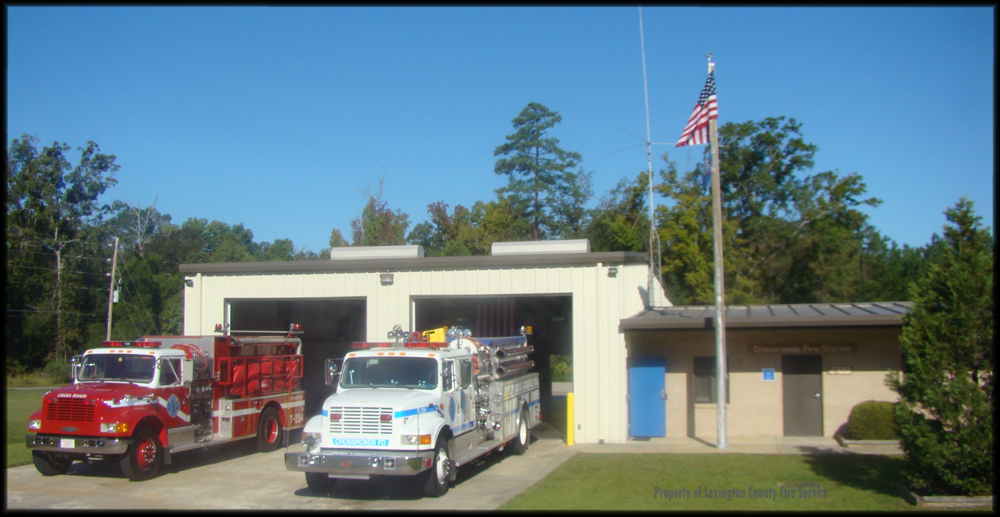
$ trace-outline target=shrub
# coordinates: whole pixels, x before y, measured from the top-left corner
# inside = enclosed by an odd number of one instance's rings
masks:
[[[27,370],[27,368],[15,359],[11,359],[8,355],[6,358],[6,372],[8,377],[18,377],[24,375]]]
[[[554,354],[550,356],[550,364],[552,375],[552,382],[572,382],[573,380],[571,356]]]
[[[894,403],[883,401],[870,400],[859,404],[852,409],[848,422],[848,431],[850,439],[857,440],[896,440],[900,438],[899,428],[894,419]]]
[[[900,426],[902,448],[907,458],[907,477],[911,487],[926,495],[992,495],[994,473],[993,402],[993,239],[989,232],[979,227],[980,217],[973,214],[972,203],[964,199],[954,208],[945,212],[951,225],[945,227],[945,249],[940,262],[931,266],[930,271],[910,288],[914,307],[904,318],[900,339],[903,371],[889,374],[889,384],[901,397],[894,414]]]
[[[70,373],[70,366],[69,362],[65,362],[54,360],[46,364],[42,372],[43,375],[54,383],[59,385],[71,382],[72,380]]]

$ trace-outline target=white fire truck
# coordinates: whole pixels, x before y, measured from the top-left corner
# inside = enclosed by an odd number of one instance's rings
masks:
[[[304,426],[304,393],[300,387],[303,368],[299,325],[293,324],[288,332],[236,336],[229,332],[213,336],[148,336],[132,342],[107,342],[72,359],[74,384],[45,393],[42,409],[31,414],[26,442],[37,470],[46,476],[65,474],[73,461],[98,462],[118,462],[129,480],[140,481],[154,477],[162,464],[169,464],[173,453],[256,437],[260,451],[273,451],[287,443],[288,430]]]
[[[388,334],[392,342],[351,343],[354,350],[342,359],[327,359],[327,384],[338,388],[323,404],[321,414],[309,419],[303,432],[303,452],[285,452],[286,469],[304,472],[308,488],[317,493],[330,493],[338,479],[369,479],[375,476],[417,476],[425,495],[436,497],[446,494],[459,466],[509,445],[515,454],[523,454],[529,445],[530,431],[541,420],[538,374],[527,372],[535,363],[527,358],[534,348],[526,343],[530,328],[513,337],[471,337],[469,330],[442,328],[427,332],[405,332],[398,326]]]

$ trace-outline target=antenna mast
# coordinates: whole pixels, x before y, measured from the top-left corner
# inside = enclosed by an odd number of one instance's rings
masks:
[[[649,180],[649,212],[650,224],[649,247],[649,258],[650,262],[649,266],[646,307],[651,308],[654,304],[654,284],[653,280],[654,270],[654,237],[656,229],[654,217],[653,178],[653,173],[651,163],[651,142],[650,123],[648,101],[648,86],[644,45],[643,23],[642,19],[641,6],[639,6],[640,26],[640,32],[642,55],[644,86],[646,118],[647,134],[647,157]],[[659,255],[659,249],[655,255]]]

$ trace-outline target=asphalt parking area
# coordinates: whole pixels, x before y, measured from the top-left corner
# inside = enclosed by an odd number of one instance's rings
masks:
[[[495,509],[554,470],[576,452],[562,441],[562,436],[544,423],[535,429],[529,451],[523,456],[508,455],[506,451],[492,454],[481,461],[461,467],[447,495],[440,498],[423,498],[411,478],[385,477],[368,482],[341,480],[330,495],[317,495],[307,488],[303,473],[285,470],[283,459],[285,449],[257,454],[251,440],[176,455],[171,465],[164,466],[156,478],[143,482],[129,482],[115,465],[86,465],[77,461],[65,476],[44,477],[31,465],[7,469],[7,509],[349,509],[425,509],[488,510]],[[301,446],[295,443],[289,450],[296,450]]]

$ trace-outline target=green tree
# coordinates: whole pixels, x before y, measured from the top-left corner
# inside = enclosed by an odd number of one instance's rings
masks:
[[[448,204],[441,201],[428,204],[429,221],[418,224],[408,236],[408,242],[424,246],[426,256],[466,256],[487,254],[477,244],[482,233],[476,226],[474,218],[475,214],[461,205],[456,206],[452,213],[448,213]]]
[[[291,239],[275,239],[273,243],[261,243],[259,246],[262,261],[291,261],[295,256],[296,251]]]
[[[917,282],[913,290],[914,309],[905,316],[900,342],[903,355],[903,373],[889,374],[887,384],[901,395],[895,414],[902,436],[901,443],[908,465],[907,475],[911,486],[926,495],[992,495],[994,446],[993,437],[993,242],[988,230],[980,228],[980,217],[973,215],[973,203],[964,198],[945,213],[950,225],[945,226],[944,237],[947,246],[941,263],[931,265],[928,274]]]
[[[406,231],[409,226],[409,216],[400,210],[394,212],[388,207],[388,203],[382,199],[384,177],[380,180],[377,193],[373,194],[369,191],[366,195],[367,202],[360,217],[351,221],[353,246],[374,246],[397,245],[405,244]]]
[[[558,139],[549,135],[549,130],[562,121],[562,117],[541,104],[532,102],[527,105],[513,121],[515,132],[506,136],[507,142],[495,148],[494,156],[502,156],[497,161],[494,169],[496,174],[508,176],[508,185],[497,190],[498,195],[507,196],[517,212],[530,221],[530,239],[570,237],[580,234],[586,223],[583,207],[592,195],[590,172],[573,172],[581,160],[579,153],[566,151],[560,148]]]
[[[929,270],[931,264],[940,262],[945,252],[946,244],[937,234],[933,235],[930,244],[921,247],[899,246],[889,238],[881,235],[875,228],[869,228],[865,233],[863,248],[859,258],[859,286],[855,298],[859,300],[874,301],[895,301],[910,300],[910,287],[916,279],[923,278]]]
[[[340,247],[346,247],[351,245],[343,236],[339,229],[333,228],[330,235],[329,244],[331,248]]]
[[[81,157],[75,166],[64,155],[71,148],[66,144],[56,143],[39,151],[36,146],[37,139],[29,135],[11,141],[7,157],[7,255],[16,249],[22,258],[8,263],[9,278],[29,280],[40,285],[28,297],[14,296],[13,305],[8,300],[8,314],[54,314],[55,330],[49,357],[61,361],[65,359],[66,350],[79,345],[84,324],[82,319],[68,320],[81,315],[80,297],[73,301],[68,290],[80,282],[74,275],[89,273],[80,263],[86,260],[86,249],[94,247],[93,235],[87,232],[88,226],[110,211],[110,207],[98,203],[98,197],[117,181],[113,178],[119,168],[114,156],[100,153],[98,145],[92,141],[80,149]],[[21,274],[13,269],[30,267],[38,271],[52,271],[55,275]],[[23,335],[8,334],[8,345],[21,346]],[[47,316],[31,321],[31,326],[42,326]],[[36,253],[33,259],[23,258]],[[22,326],[15,332],[27,330]]]
[[[427,206],[431,221],[418,224],[408,236],[408,243],[424,245],[426,256],[453,256],[490,255],[493,242],[520,241],[528,239],[530,230],[527,220],[519,216],[510,200],[501,195],[498,200],[487,202],[477,201],[469,210],[459,204],[450,215],[447,204],[443,202],[436,202]]]
[[[505,196],[500,195],[497,200],[486,202],[478,201],[471,207],[470,222],[472,236],[467,244],[473,255],[490,255],[493,242],[510,242],[523,241],[529,239],[531,235],[531,227],[528,219],[524,218],[517,208],[516,202]]]
[[[866,215],[858,209],[861,205],[876,206],[881,202],[874,198],[863,198],[866,188],[858,173],[842,176],[832,170],[802,177],[798,175],[811,169],[816,146],[802,141],[798,122],[781,117],[739,124],[728,123],[720,128],[720,167],[726,304],[832,302],[853,300],[859,284],[862,245],[869,228]],[[704,180],[708,167],[700,164],[684,175],[677,174],[675,165],[664,157],[668,166],[659,173],[663,183],[655,188],[670,201],[656,210],[662,250],[664,282],[680,303],[711,303],[714,297],[713,245],[710,191]]]
[[[178,229],[177,225],[172,225],[170,214],[161,214],[155,207],[156,199],[149,207],[142,208],[120,201],[114,201],[111,205],[111,212],[116,214],[108,220],[108,227],[112,232],[112,236],[120,238],[119,247],[134,250],[138,256],[142,257],[145,253],[145,247],[154,236],[160,233],[169,233]]]
[[[587,230],[587,236],[594,251],[615,251],[646,252],[649,247],[649,218],[647,205],[649,178],[647,172],[640,172],[634,180],[622,179],[615,187],[604,196],[592,212]]]
[[[882,202],[875,198],[861,199],[867,188],[857,173],[841,176],[829,170],[806,178],[792,191],[794,216],[785,227],[785,234],[779,242],[786,246],[771,251],[771,256],[787,253],[787,276],[764,277],[784,281],[784,285],[764,284],[766,288],[780,295],[781,301],[790,303],[851,301],[858,289],[857,279],[861,274],[859,260],[869,217],[856,208],[862,205],[877,206]],[[760,262],[767,263],[769,256]]]

